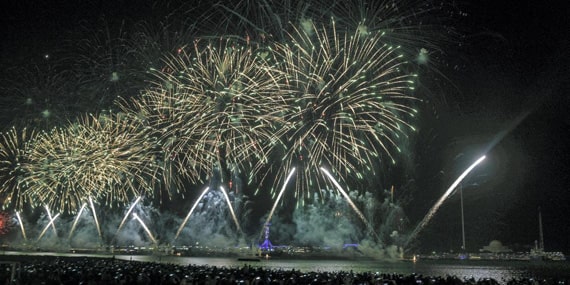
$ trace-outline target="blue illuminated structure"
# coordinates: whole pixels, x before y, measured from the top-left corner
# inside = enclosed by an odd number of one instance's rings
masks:
[[[349,248],[358,248],[359,244],[347,244],[349,243],[343,245],[343,250]]]
[[[262,250],[267,251],[272,251],[274,247],[269,239],[269,230],[271,223],[266,223],[265,226],[265,237],[264,242],[258,247]]]

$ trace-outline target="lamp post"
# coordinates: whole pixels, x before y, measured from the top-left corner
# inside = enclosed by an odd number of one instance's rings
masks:
[[[466,250],[465,237],[465,232],[464,213],[463,199],[462,190],[462,184],[459,184],[460,197],[461,209],[461,216],[462,234],[462,248],[461,246],[462,251],[464,251]]]

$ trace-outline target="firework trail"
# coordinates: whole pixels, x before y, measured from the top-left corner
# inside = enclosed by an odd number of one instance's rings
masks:
[[[284,155],[279,173],[274,185],[283,184],[283,180],[292,168],[297,166],[296,179],[298,198],[308,198],[310,189],[321,189],[318,170],[322,166],[333,169],[345,179],[351,176],[362,180],[364,172],[373,173],[371,166],[381,162],[395,163],[394,152],[399,152],[398,143],[410,132],[415,130],[409,121],[415,116],[416,110],[410,105],[417,100],[413,95],[415,75],[405,71],[406,61],[397,48],[384,43],[382,34],[376,33],[364,36],[356,31],[351,33],[337,30],[334,20],[329,25],[318,29],[315,25],[294,30],[289,43],[277,43],[274,49],[281,63],[280,67],[287,75],[287,82],[291,87],[291,91],[286,99],[289,107],[284,117],[292,126],[282,139]]]
[[[364,215],[358,208],[354,203],[348,194],[338,183],[334,178],[326,169],[321,167],[322,172],[330,179],[337,189],[340,192],[347,202],[359,217],[366,225],[369,231],[373,234],[376,239],[376,241],[380,241],[380,239],[376,232],[374,230],[373,226]]]
[[[282,187],[268,215],[266,222],[265,222],[259,235],[260,240],[262,236],[267,227],[270,223],[276,208],[281,199],[282,196],[290,179],[293,175],[295,170],[295,168],[293,168],[288,175],[283,186]]]
[[[18,211],[16,211],[16,214],[18,222],[20,226],[21,232],[24,239],[25,240],[27,241],[27,237],[24,225],[20,215]]]
[[[412,240],[416,238],[417,234],[424,228],[435,214],[439,208],[448,197],[464,178],[479,164],[486,158],[486,156],[482,156],[463,172],[446,191],[434,205],[425,216],[410,235],[405,245],[408,245]]]
[[[37,239],[36,242],[39,242],[41,239],[45,234],[51,225],[54,229],[54,233],[57,237],[57,231],[55,230],[55,226],[54,222],[60,215],[60,213],[59,213],[52,217],[49,215],[49,221],[40,234]],[[49,209],[48,212],[49,213]]]
[[[231,214],[235,224],[238,232],[241,232],[241,227],[239,223],[238,219],[236,215],[229,197],[226,191],[223,186],[220,186],[220,190],[222,193],[227,203],[227,205]]]
[[[76,213],[76,218],[75,218],[73,223],[69,234],[68,239],[71,239],[72,235],[75,230],[75,229],[83,211],[85,208],[87,204],[85,202],[81,207],[77,214]]]
[[[137,220],[143,228],[147,234],[154,244],[157,244],[157,240],[154,237],[151,232],[148,228],[147,226],[141,218],[135,213],[133,213],[133,218]]]
[[[128,217],[142,197],[140,195],[131,205],[127,211],[124,217],[119,225],[117,229],[114,237],[113,240],[115,240],[126,221]]]
[[[179,227],[174,238],[174,242],[177,239],[181,232],[184,227],[191,216],[193,212],[198,205],[205,194],[209,191],[209,187],[206,187],[205,189],[196,200],[185,218]]]
[[[34,139],[36,135],[34,131],[26,129],[20,131],[13,127],[5,133],[0,133],[0,198],[2,201],[2,208],[12,207],[20,211],[28,201],[29,197],[24,195],[25,189],[25,185],[21,183],[26,174],[22,166],[27,163],[27,158],[26,154],[29,150],[30,144]]]
[[[97,217],[95,209],[92,198],[90,197],[89,196],[89,201],[92,213],[93,218],[95,222],[96,226],[99,236],[100,239],[102,240],[101,228],[100,227],[99,221]]]
[[[27,174],[23,179],[23,183],[28,184],[25,194],[29,196],[33,204],[45,204],[55,211],[75,213],[88,197],[101,200],[110,206],[127,203],[132,197],[141,195],[141,192],[153,197],[154,193],[153,184],[160,172],[160,168],[154,161],[155,143],[145,137],[144,133],[139,131],[140,126],[125,121],[116,116],[102,116],[98,118],[94,116],[86,116],[81,122],[70,125],[67,129],[59,128],[40,134],[27,156],[28,162],[24,167]]]

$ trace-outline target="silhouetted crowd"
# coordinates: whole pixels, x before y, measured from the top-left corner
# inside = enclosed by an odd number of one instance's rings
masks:
[[[303,272],[293,269],[270,269],[248,265],[241,267],[224,267],[193,265],[179,265],[162,263],[126,261],[111,259],[88,258],[71,260],[58,258],[54,258],[50,260],[29,260],[13,263],[2,263],[0,269],[0,283],[5,284],[27,284],[66,285],[77,284],[96,285],[105,284],[114,285],[123,284],[144,285],[183,284],[206,285],[296,285],[314,284],[339,285],[477,285],[489,285],[502,284],[509,285],[524,284],[533,285],[552,284],[563,285],[568,284],[568,280],[551,278],[543,280],[524,278],[513,280],[504,280],[499,281],[492,279],[464,279],[454,276],[427,276],[412,274],[411,275],[345,271],[333,272]]]

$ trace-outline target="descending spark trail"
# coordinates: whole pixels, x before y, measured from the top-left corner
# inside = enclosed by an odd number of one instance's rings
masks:
[[[372,226],[365,217],[362,213],[356,206],[353,202],[348,195],[339,184],[333,177],[325,168],[321,167],[320,166],[321,172],[322,170],[325,174],[333,183],[337,188],[339,192],[343,195],[349,204],[370,230],[379,241],[379,237],[374,230]]]
[[[80,218],[83,211],[86,206],[86,204],[84,203],[77,214],[71,229],[69,234],[68,238],[71,239],[71,237],[75,229],[79,219]]]
[[[21,218],[19,212],[16,212],[16,214],[18,221],[19,222],[23,237],[24,237],[24,240],[27,240],[27,238],[24,226]]]
[[[295,171],[295,168],[292,168],[285,181],[270,212],[267,219],[262,228],[262,230],[260,234],[259,239],[261,239],[266,228],[269,223],[270,222],[276,208],[283,194],[288,183]]]
[[[132,211],[137,203],[140,201],[141,197],[140,195],[130,207],[126,214],[125,215],[118,228],[116,232],[115,237],[116,237],[122,228],[125,222]]]
[[[100,228],[99,221],[98,221],[94,205],[91,197],[89,197],[89,201],[91,208],[93,216],[97,229],[99,236],[100,239],[102,239],[101,229]]]
[[[154,244],[157,244],[157,242],[156,240],[146,225],[139,216],[135,213],[133,213],[133,217],[139,222],[146,232],[149,237],[150,237]]]
[[[176,240],[187,222],[195,209],[205,194],[209,191],[209,187],[206,187],[206,188],[198,198],[192,207],[182,223],[178,229],[176,234],[174,240]]]
[[[38,242],[44,235],[50,226],[51,225],[53,227],[55,219],[61,214],[57,213],[52,219],[50,216],[50,221],[45,227],[39,236],[36,242]],[[54,233],[57,235],[57,232]]]
[[[447,190],[428,212],[427,214],[418,225],[409,237],[405,245],[406,247],[427,224],[435,214],[439,208],[447,198],[465,177],[479,164],[487,157],[483,155],[461,174]]]
[[[46,205],[45,204],[45,208],[47,212],[49,219],[52,220],[52,216],[48,206]],[[57,231],[55,227],[55,224],[52,223],[51,225],[52,225],[53,230],[56,235],[57,235]]]
[[[220,189],[224,196],[226,200],[230,211],[236,225],[238,231],[241,232],[241,228],[238,220],[236,216],[230,200],[228,195],[224,188],[221,186],[220,185]]]

